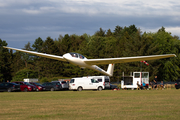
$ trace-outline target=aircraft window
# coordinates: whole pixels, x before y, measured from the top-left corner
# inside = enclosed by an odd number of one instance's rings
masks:
[[[78,57],[77,53],[70,53],[72,57],[74,57],[78,58]]]
[[[84,59],[84,56],[80,54],[79,55],[80,59]]]

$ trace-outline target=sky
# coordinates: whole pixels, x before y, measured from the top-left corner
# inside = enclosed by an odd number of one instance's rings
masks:
[[[49,36],[53,39],[57,39],[61,35],[70,34],[82,35],[85,33],[92,35],[101,28],[105,30],[111,29],[113,32],[115,28],[118,25],[122,27],[129,26],[134,24],[138,28],[140,28],[142,32],[157,32],[163,25],[167,32],[171,32],[172,35],[176,35],[180,37],[180,1],[178,0],[119,0],[0,0],[0,39],[7,42],[9,47],[22,48],[29,42],[30,42],[32,46],[36,38],[41,37],[44,41]]]

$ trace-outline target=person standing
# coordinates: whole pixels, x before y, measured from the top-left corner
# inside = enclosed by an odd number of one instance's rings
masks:
[[[154,83],[153,90],[155,87],[157,91],[157,86],[158,88],[157,83],[157,76],[156,75],[154,79]]]

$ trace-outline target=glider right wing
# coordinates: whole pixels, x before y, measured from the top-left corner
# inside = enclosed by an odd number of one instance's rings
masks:
[[[87,64],[93,65],[104,64],[121,63],[134,62],[138,61],[151,60],[166,58],[171,57],[176,57],[176,55],[174,54],[167,54],[163,55],[157,55],[143,56],[129,57],[113,58],[96,59],[88,59],[83,61]]]

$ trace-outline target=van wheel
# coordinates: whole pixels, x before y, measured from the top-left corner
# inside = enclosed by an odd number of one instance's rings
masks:
[[[54,91],[54,88],[49,89],[52,91]]]
[[[78,91],[82,91],[82,87],[78,87],[77,91],[78,89]]]
[[[98,91],[102,91],[102,87],[98,87]]]

